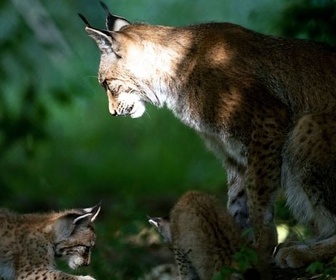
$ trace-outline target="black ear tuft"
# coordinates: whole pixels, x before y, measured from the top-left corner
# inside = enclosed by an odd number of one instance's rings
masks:
[[[108,8],[106,4],[102,1],[100,1],[100,3],[102,7],[108,15],[109,12],[110,13]]]
[[[91,26],[88,21],[82,14],[78,13],[79,18],[80,17],[87,27],[91,27]]]
[[[130,25],[130,22],[125,19],[126,18],[121,17],[111,14],[107,6],[104,2],[100,1],[100,3],[103,9],[105,10],[106,14],[106,28],[110,31],[119,31],[125,26]]]

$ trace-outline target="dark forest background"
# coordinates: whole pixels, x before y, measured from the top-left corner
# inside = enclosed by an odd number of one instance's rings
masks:
[[[21,212],[41,211],[92,206],[102,200],[102,212],[96,224],[98,235],[98,244],[93,256],[93,265],[84,270],[99,279],[139,279],[152,268],[162,263],[172,262],[169,252],[159,246],[160,240],[148,224],[146,215],[166,215],[179,196],[187,190],[196,189],[214,193],[225,200],[225,172],[218,161],[205,147],[195,133],[183,125],[166,110],[147,106],[147,112],[141,119],[114,118],[108,114],[107,99],[96,78],[99,59],[99,52],[94,43],[85,33],[83,24],[76,14],[83,13],[95,27],[104,28],[105,15],[97,0],[64,0],[52,1],[30,0],[0,1],[0,167],[0,205]],[[123,16],[132,21],[144,21],[152,24],[181,25],[212,21],[230,21],[267,34],[310,39],[336,44],[336,2],[331,0],[273,1],[229,0],[225,1],[205,0],[190,1],[138,0],[104,0],[112,12]],[[288,235],[293,228],[300,229],[291,218],[280,196],[277,208],[279,229],[285,229],[283,234]]]

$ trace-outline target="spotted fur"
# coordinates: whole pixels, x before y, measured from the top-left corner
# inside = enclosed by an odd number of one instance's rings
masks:
[[[233,218],[227,211],[223,205],[214,196],[204,193],[196,191],[189,191],[181,197],[171,211],[168,218],[155,217],[148,221],[155,226],[164,239],[172,248],[177,266],[180,280],[211,280],[213,276],[224,268],[229,269],[237,268],[237,263],[235,263],[234,256],[241,248],[248,245],[247,241],[242,235],[242,231]],[[243,278],[233,273],[230,279],[241,279]]]
[[[45,280],[49,279],[62,280],[95,280],[90,276],[76,276],[64,273],[55,268],[55,258],[62,258],[66,260],[70,268],[74,269],[83,266],[90,265],[91,251],[95,243],[96,238],[93,223],[99,213],[100,207],[99,205],[92,208],[78,209],[42,214],[19,214],[11,212],[5,209],[0,209],[0,276],[7,280],[17,280],[21,279],[30,280]]]

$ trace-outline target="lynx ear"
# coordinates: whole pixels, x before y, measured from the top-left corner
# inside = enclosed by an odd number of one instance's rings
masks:
[[[100,203],[95,206],[90,208],[85,208],[81,210],[82,214],[70,213],[66,214],[62,216],[56,220],[54,226],[55,238],[58,242],[67,238],[69,238],[76,228],[82,227],[86,227],[95,220],[99,213],[101,208],[101,203]]]
[[[107,6],[104,2],[100,1],[100,3],[103,9],[105,10],[106,14],[106,28],[110,31],[119,31],[124,27],[130,25],[130,22],[125,19],[126,18],[121,17],[111,14]]]
[[[104,55],[105,54],[110,54],[114,52],[113,45],[113,40],[111,36],[112,35],[107,34],[104,32],[94,28],[86,27],[85,29],[89,36],[94,39],[98,47]]]
[[[54,225],[55,241],[58,242],[59,242],[66,239],[70,237],[70,236],[73,232],[76,226],[76,225],[73,221],[79,216],[75,214],[65,214],[67,215],[61,217],[56,220]]]
[[[94,28],[90,25],[86,18],[81,14],[78,14],[79,16],[83,21],[86,25],[85,29],[88,34],[91,38],[93,38],[100,50],[101,50],[102,54],[107,54],[116,53],[118,50],[118,44],[114,40],[112,36],[111,32]]]
[[[149,218],[148,222],[156,228],[159,233],[163,237],[164,241],[164,242],[171,243],[172,241],[171,231],[170,226],[169,218],[167,217],[156,217],[152,218],[148,217]]]

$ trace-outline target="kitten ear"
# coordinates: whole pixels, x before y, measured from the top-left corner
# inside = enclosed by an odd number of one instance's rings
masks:
[[[73,222],[76,217],[78,217],[78,215],[72,214],[67,214],[63,216],[58,218],[55,222],[54,225],[54,230],[55,238],[56,242],[69,238],[69,237],[72,233],[74,230],[76,226]]]
[[[92,27],[87,20],[82,14],[78,14],[79,16],[83,21],[86,25],[85,30],[90,37],[95,41],[100,50],[101,50],[102,54],[109,54],[117,52],[113,49],[117,46],[113,46],[114,42],[111,32],[103,30],[100,30]]]
[[[124,27],[130,25],[130,22],[125,19],[126,18],[121,17],[111,14],[107,6],[104,2],[100,1],[100,3],[103,9],[105,10],[106,14],[106,26],[107,30],[112,31],[119,31]]]
[[[55,238],[57,242],[64,239],[69,238],[76,228],[81,227],[87,227],[90,223],[94,222],[98,215],[100,211],[101,207],[101,201],[100,203],[90,208],[81,209],[82,214],[70,213],[66,214],[60,217],[55,221],[54,227]]]
[[[163,237],[164,241],[164,242],[171,243],[172,241],[171,231],[170,226],[169,218],[167,217],[156,217],[152,218],[148,217],[149,218],[148,222],[156,228],[159,233]]]

